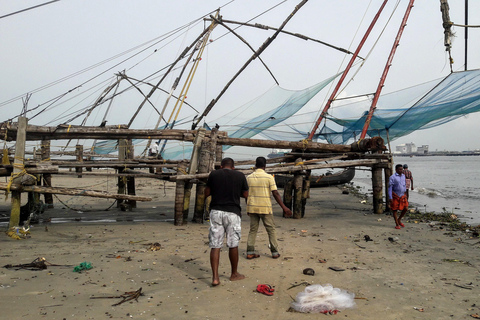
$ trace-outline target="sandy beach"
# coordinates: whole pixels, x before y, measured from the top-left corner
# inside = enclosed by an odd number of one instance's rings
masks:
[[[480,271],[479,238],[470,238],[468,233],[448,230],[448,226],[438,222],[405,221],[406,228],[395,230],[392,216],[372,214],[372,206],[351,194],[343,194],[340,187],[312,189],[304,218],[299,220],[281,218],[281,209],[276,205],[275,214],[281,258],[271,259],[265,229],[261,225],[257,239],[257,250],[261,258],[246,260],[246,242],[249,226],[249,217],[243,214],[239,269],[247,279],[233,282],[229,280],[230,268],[227,248],[222,249],[220,265],[221,286],[211,287],[208,239],[208,223],[173,226],[174,183],[137,178],[137,195],[153,197],[152,202],[140,202],[133,212],[124,212],[114,207],[105,212],[114,200],[65,196],[54,197],[55,207],[44,212],[40,223],[32,226],[30,239],[14,240],[2,233],[0,240],[0,266],[29,263],[41,256],[51,263],[46,270],[37,271],[9,268],[0,268],[0,291],[3,319],[317,319],[323,317],[358,319],[470,319],[480,312]],[[335,315],[308,314],[288,311],[291,303],[307,284],[331,285],[355,294],[355,308],[344,310]],[[72,185],[94,189],[115,190],[115,179],[86,176],[80,178],[55,176],[53,183],[57,186]],[[273,297],[255,292],[257,284],[268,284],[276,288]],[[141,289],[144,295],[112,307],[124,299],[120,296]],[[0,200],[0,215],[9,216],[10,200]],[[72,270],[85,261],[93,268],[76,273]],[[312,276],[303,274],[304,268],[312,268],[316,273]],[[160,244],[159,250],[155,250],[154,243]],[[366,234],[374,241],[365,241]]]

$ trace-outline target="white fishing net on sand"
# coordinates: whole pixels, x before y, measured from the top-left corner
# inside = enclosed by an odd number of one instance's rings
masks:
[[[311,285],[306,287],[304,291],[297,294],[296,301],[291,304],[292,308],[296,311],[306,313],[323,313],[337,310],[338,311],[354,307],[355,305],[354,299],[355,295],[339,288],[334,288],[329,283],[324,286],[320,285]]]

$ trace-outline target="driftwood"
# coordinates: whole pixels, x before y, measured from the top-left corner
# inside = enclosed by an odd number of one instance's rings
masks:
[[[149,197],[136,196],[121,194],[115,194],[107,193],[102,191],[86,190],[70,188],[49,187],[39,186],[16,186],[12,185],[10,189],[20,192],[33,192],[40,193],[57,194],[77,196],[85,196],[103,198],[112,198],[122,200],[150,201],[153,199]],[[0,190],[7,190],[7,183],[0,183]]]
[[[90,299],[104,299],[119,298],[123,299],[121,301],[117,303],[112,305],[113,306],[117,306],[125,302],[132,300],[134,300],[138,302],[138,298],[143,295],[142,290],[142,288],[141,288],[136,291],[126,292],[124,294],[117,296],[96,297],[90,297]]]
[[[69,267],[72,265],[61,265],[53,264],[47,261],[46,260],[46,259],[42,257],[40,258],[41,257],[34,259],[31,263],[14,265],[10,264],[4,265],[3,267],[8,269],[13,268],[17,270],[24,269],[28,270],[37,271],[47,269],[48,266],[62,266]]]

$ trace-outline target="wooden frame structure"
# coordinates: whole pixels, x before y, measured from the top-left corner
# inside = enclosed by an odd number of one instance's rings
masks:
[[[192,186],[197,185],[193,222],[202,223],[205,217],[205,201],[203,193],[207,177],[214,168],[219,166],[222,156],[222,145],[291,149],[292,152],[281,158],[269,159],[266,171],[270,173],[288,173],[294,176],[292,184],[286,188],[286,204],[291,203],[295,218],[303,217],[306,200],[310,194],[306,177],[312,170],[324,168],[367,167],[372,168],[373,205],[375,213],[383,213],[382,168],[385,172],[385,184],[392,172],[392,164],[391,155],[386,153],[383,141],[380,137],[361,140],[350,145],[337,145],[303,141],[298,142],[229,138],[225,132],[220,132],[215,129],[208,131],[204,129],[192,130],[143,130],[127,129],[123,126],[90,127],[75,126],[42,127],[28,125],[26,118],[20,117],[18,123],[5,123],[0,126],[0,136],[9,141],[16,141],[14,165],[0,165],[0,176],[12,176],[11,184],[0,183],[0,190],[12,190],[12,207],[9,228],[19,226],[20,204],[20,196],[22,192],[31,192],[49,195],[56,193],[117,199],[119,208],[132,210],[136,205],[136,201],[150,201],[150,198],[135,195],[135,177],[146,177],[176,182],[175,217],[175,226],[187,223]],[[88,168],[114,168],[119,179],[117,195],[99,192],[53,187],[47,178],[54,174],[66,174],[60,172],[58,168],[77,168],[73,173],[80,178],[84,175],[113,175],[109,173],[88,172]],[[83,146],[76,146],[75,159],[71,161],[65,160],[61,161],[49,159],[51,152],[49,148],[51,140],[64,140],[67,139],[98,139],[118,141],[118,159],[108,160],[90,160],[97,155],[83,151]],[[194,149],[191,160],[175,161],[134,157],[132,139],[164,139],[194,142]],[[42,148],[39,160],[25,161],[25,141],[42,141]],[[43,175],[44,185],[23,185],[20,176],[29,175]],[[255,161],[236,161],[236,167],[253,166]],[[175,169],[176,174],[162,172],[161,168]],[[138,172],[137,168],[148,168],[150,173]],[[253,169],[240,169],[247,174]],[[46,203],[53,206],[46,197]],[[288,199],[288,191],[293,199]],[[82,168],[87,168],[87,172],[83,172]]]

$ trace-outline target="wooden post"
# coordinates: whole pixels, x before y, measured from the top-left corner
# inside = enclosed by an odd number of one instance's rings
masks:
[[[15,151],[14,166],[13,173],[13,177],[12,185],[20,185],[21,177],[15,175],[19,174],[23,171],[24,167],[25,144],[26,140],[26,130],[28,123],[28,118],[21,116],[18,119],[18,128],[16,140]],[[21,191],[12,191],[12,205],[10,218],[9,223],[9,229],[14,228],[19,226],[20,219],[21,197]]]
[[[210,134],[210,139],[202,141],[202,143],[199,160],[199,164],[198,173],[208,173],[214,170],[216,143],[218,133],[218,129],[213,128]],[[204,192],[206,187],[206,183],[207,179],[204,178],[199,180],[196,187],[196,196],[194,217],[192,221],[198,223],[203,223],[203,219],[209,218],[208,210],[205,215],[205,201]]]
[[[203,223],[204,213],[205,200],[204,193],[206,186],[206,179],[200,179],[196,186],[196,190],[195,205],[194,214],[192,222],[197,223]],[[208,172],[209,164],[209,153],[212,151],[208,148],[210,143],[204,140],[202,143],[201,148],[199,160],[198,173],[204,173]]]
[[[289,179],[285,184],[284,186],[284,190],[283,201],[286,207],[287,206],[291,211],[292,209],[292,199],[293,179]]]
[[[373,201],[373,205],[374,213],[379,214],[383,214],[384,210],[383,209],[383,205],[382,182],[382,168],[376,165],[375,164],[372,168],[372,179]]]
[[[292,186],[293,188],[293,217],[294,219],[298,219],[302,218],[302,203],[303,187],[304,175],[302,171],[295,171],[294,174]],[[296,166],[302,162],[302,158],[297,158],[295,161],[295,166]]]
[[[216,162],[220,162],[223,158],[223,146],[217,143],[216,142],[215,156]],[[223,133],[219,136],[225,137],[229,137],[228,136],[226,132],[221,132]]]
[[[41,143],[41,157],[42,161],[50,161],[50,140],[44,139],[43,139]],[[43,175],[43,185],[47,187],[51,187],[52,185],[52,175],[48,173],[44,174]],[[47,208],[52,208],[54,207],[53,202],[53,195],[51,194],[44,194],[44,198]]]
[[[76,145],[76,151],[75,149],[76,156],[76,160],[79,162],[83,162],[83,145]],[[78,178],[82,178],[82,173],[83,169],[80,165],[80,167],[76,167],[76,171],[78,174],[77,176]]]
[[[127,144],[125,139],[119,139],[118,142],[118,158],[120,162],[125,160],[126,156],[126,146]],[[126,188],[126,178],[119,175],[118,180],[118,194],[125,194]],[[123,200],[118,200],[117,203],[117,207],[120,208],[123,202]],[[119,170],[118,168],[118,173],[123,173],[124,169],[120,168]]]
[[[185,180],[176,180],[175,201],[175,210],[174,225],[178,226],[182,226],[184,222],[184,200],[185,184]],[[186,162],[182,162],[177,165],[177,175],[182,175],[186,173],[187,166]]]
[[[92,169],[92,167],[87,167],[85,168],[87,172],[92,172],[93,167]],[[88,156],[87,159],[87,161],[92,161],[92,157],[90,156]]]
[[[302,204],[303,184],[304,176],[303,174],[299,172],[295,172],[293,180],[293,217],[294,219],[298,219],[302,218]]]
[[[386,199],[385,211],[390,211],[389,195],[388,194],[389,181],[390,177],[393,173],[393,162],[391,158],[390,160],[387,167],[384,169],[385,183],[385,201]]]
[[[202,143],[205,137],[206,129],[200,128],[197,132],[194,142],[192,154],[190,162],[188,168],[188,174],[195,174],[199,165],[200,152]],[[184,223],[186,224],[188,220],[189,209],[190,205],[191,191],[194,184],[190,181],[186,181],[185,185],[184,200],[184,206],[183,215]]]
[[[135,159],[134,158],[134,147],[131,139],[127,139],[129,140],[126,140],[127,145],[126,146],[126,159],[131,160]],[[135,177],[127,177],[127,194],[130,195],[136,195],[135,184]],[[128,204],[130,205],[130,208],[136,208],[137,204],[135,200],[128,200]],[[130,170],[134,170],[133,168]]]
[[[303,218],[305,215],[305,210],[307,199],[310,198],[310,180],[311,170],[306,170],[306,174],[303,183],[302,202],[301,217]]]

